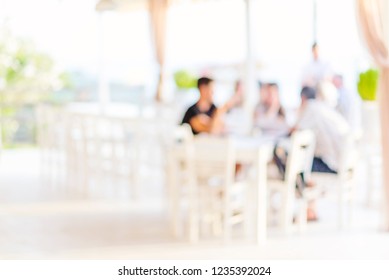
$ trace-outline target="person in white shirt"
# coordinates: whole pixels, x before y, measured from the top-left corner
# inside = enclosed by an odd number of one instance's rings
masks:
[[[316,99],[316,93],[315,89],[308,87],[304,87],[301,92],[301,100],[300,115],[296,124],[295,129],[310,129],[315,133],[316,141],[312,172],[323,172],[336,173],[339,165],[339,159],[345,138],[350,131],[350,127],[344,117],[328,104],[320,99]]]
[[[335,86],[329,81],[321,81],[316,88],[316,99],[322,101],[332,108],[335,109],[337,108],[338,104],[339,95],[337,90]]]
[[[303,87],[301,94],[301,103],[299,117],[295,126],[291,131],[297,130],[308,129],[314,132],[316,141],[312,169],[313,172],[333,173],[337,173],[340,161],[340,155],[343,148],[347,136],[350,131],[350,127],[342,115],[335,110],[334,104],[327,99],[330,95],[325,92],[325,87],[319,87],[320,94],[317,94],[315,89],[311,87]],[[308,206],[307,216],[309,221],[313,221],[317,220],[315,201],[311,201]],[[306,182],[302,176],[303,183],[307,186],[315,186],[314,182]]]
[[[303,71],[302,82],[302,86],[315,87],[321,82],[326,80],[331,81],[332,77],[332,71],[329,63],[322,60],[319,55],[319,47],[317,43],[312,44],[312,60],[304,67]]]

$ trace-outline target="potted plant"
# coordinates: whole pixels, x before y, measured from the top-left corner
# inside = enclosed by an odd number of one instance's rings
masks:
[[[177,90],[176,91],[175,102],[181,107],[187,107],[189,103],[193,103],[193,102],[197,97],[195,89],[197,88],[197,77],[188,71],[186,70],[180,70],[174,73],[174,79]]]
[[[196,77],[189,72],[185,70],[180,70],[174,73],[174,78],[177,89],[182,90],[188,90],[194,88],[196,88],[196,84],[197,80]]]
[[[358,91],[360,96],[363,101],[376,101],[377,90],[378,84],[378,79],[379,75],[378,70],[374,69],[368,69],[368,70],[359,74],[358,87]]]
[[[357,86],[359,94],[362,100],[362,110],[361,114],[362,118],[362,128],[364,132],[364,138],[369,142],[378,141],[379,137],[379,110],[377,102],[377,94],[379,74],[378,70],[371,68],[366,71],[359,74],[359,78]]]

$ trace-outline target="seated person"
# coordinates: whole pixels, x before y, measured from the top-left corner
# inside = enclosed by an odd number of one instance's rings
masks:
[[[350,132],[350,128],[347,122],[342,115],[337,112],[336,109],[330,106],[324,101],[316,97],[316,93],[313,88],[303,87],[301,94],[301,100],[300,115],[296,124],[295,129],[309,129],[313,131],[316,137],[315,154],[312,170],[314,172],[323,172],[336,173],[338,168],[343,141],[346,135]]]
[[[221,108],[217,108],[213,102],[213,97],[214,89],[213,80],[207,77],[203,77],[198,80],[197,85],[198,89],[200,93],[200,97],[198,101],[187,110],[182,121],[182,124],[186,123],[190,125],[192,129],[192,132],[196,135],[202,133],[220,134],[224,133],[224,124],[221,117],[231,108],[234,106],[236,97],[236,95],[223,106]]]
[[[291,129],[291,133],[298,129],[308,129],[313,131],[315,135],[315,148],[312,169],[313,172],[336,173],[339,165],[341,151],[344,140],[350,129],[345,119],[332,107],[327,102],[327,100],[323,100],[323,96],[317,96],[315,89],[310,87],[304,87],[301,92],[301,99],[300,114],[295,127]],[[276,147],[274,154],[274,159],[282,175],[284,175],[287,152],[285,149],[279,149]],[[314,202],[311,202],[308,208],[308,220],[317,220]],[[314,182],[307,182],[301,173],[301,177],[297,178],[297,184],[298,188],[309,186],[314,186]]]
[[[262,131],[262,132],[267,133],[281,135],[287,133],[289,129],[287,125],[286,120],[285,112],[280,102],[278,85],[275,83],[269,83],[267,84],[262,84],[260,91],[260,101],[256,107],[254,113],[254,125]]]

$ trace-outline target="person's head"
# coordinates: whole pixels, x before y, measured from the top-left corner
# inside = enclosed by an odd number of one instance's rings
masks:
[[[334,75],[332,82],[333,82],[334,86],[338,89],[342,87],[343,87],[343,76],[339,74],[335,74],[337,75]]]
[[[312,46],[312,52],[313,58],[315,61],[319,59],[319,47],[317,43],[318,42],[314,42]]]
[[[268,84],[268,90],[273,94],[277,94],[278,96],[279,89],[278,84],[273,82]]]
[[[275,104],[273,103],[279,103],[279,91],[278,84],[276,83],[270,82],[272,83],[266,83],[261,85],[261,89],[260,93],[261,103],[265,105],[266,106],[271,106]]]
[[[303,87],[300,94],[301,98],[301,103],[303,104],[310,100],[312,100],[316,99],[316,90],[314,88],[305,86],[306,87]]]
[[[273,82],[268,84],[268,93],[269,91],[268,98],[269,99],[268,101],[269,103],[274,105],[276,102],[279,106],[280,105],[279,94],[279,88],[277,83],[276,83]]]
[[[213,102],[213,90],[214,92],[213,85],[213,80],[207,77],[202,77],[198,79],[197,84],[198,89],[200,93],[200,98],[211,103]]]

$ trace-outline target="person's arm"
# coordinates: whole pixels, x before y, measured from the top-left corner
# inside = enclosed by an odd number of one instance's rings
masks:
[[[216,109],[216,110],[212,117],[211,127],[211,131],[209,131],[213,134],[222,134],[225,130],[225,126],[224,122],[222,118],[226,111],[225,111],[221,109]]]
[[[218,134],[223,133],[224,129],[224,123],[222,119],[223,115],[224,115],[224,111],[220,109],[216,109],[212,117],[210,117],[204,114],[200,114],[194,117],[192,117],[189,123],[193,129],[194,130],[199,133],[205,133]]]
[[[225,125],[223,120],[223,116],[237,104],[238,104],[240,100],[240,96],[238,94],[234,94],[223,106],[217,109],[216,110],[212,117],[211,132],[211,133],[215,134],[219,134],[223,133],[225,129]]]
[[[235,94],[221,107],[216,109],[214,113],[210,119],[209,117],[209,121],[206,121],[206,128],[205,126],[206,131],[203,132],[208,132],[214,134],[220,134],[224,132],[225,128],[224,122],[223,120],[223,116],[236,105],[239,101],[239,96]]]
[[[205,133],[203,132],[210,133],[212,129],[212,125],[213,121],[210,117],[204,114],[200,114],[195,116],[190,119],[189,123],[193,130],[199,133]]]
[[[193,129],[199,133],[206,132],[204,133],[221,134],[224,130],[224,123],[222,118],[229,110],[233,108],[238,101],[239,96],[233,95],[231,99],[226,102],[222,107],[216,109],[211,118],[204,114],[200,114],[191,118],[189,123]]]
[[[219,115],[222,115],[226,113],[234,107],[239,101],[240,100],[240,96],[236,94],[234,94],[223,106],[216,110]]]

